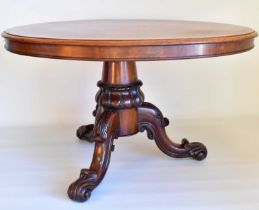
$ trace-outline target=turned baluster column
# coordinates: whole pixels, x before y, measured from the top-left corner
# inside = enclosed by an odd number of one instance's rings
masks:
[[[98,105],[97,117],[98,119],[98,113],[102,113],[106,109],[114,110],[118,113],[120,127],[118,136],[123,136],[132,135],[138,132],[137,124],[137,120],[138,112],[137,107],[143,103],[144,99],[144,95],[140,89],[142,83],[139,79],[138,81],[136,65],[134,61],[106,61],[103,66],[102,80],[97,83],[100,88],[96,96],[96,101]]]

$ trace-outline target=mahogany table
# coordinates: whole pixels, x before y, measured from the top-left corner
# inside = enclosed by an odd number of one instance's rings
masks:
[[[114,149],[113,140],[119,137],[132,135],[146,130],[149,139],[154,139],[160,150],[171,157],[181,158],[190,157],[196,160],[203,160],[207,155],[207,148],[201,143],[193,142],[183,139],[180,144],[172,142],[166,134],[165,127],[169,124],[169,120],[163,116],[160,110],[152,104],[144,101],[144,95],[140,88],[142,82],[137,78],[136,61],[151,60],[180,59],[219,56],[238,53],[252,49],[254,45],[254,39],[258,34],[250,28],[226,24],[186,21],[156,20],[82,20],[74,21],[45,23],[16,27],[7,30],[1,34],[5,39],[5,48],[14,53],[32,56],[63,59],[103,61],[103,67],[102,78],[98,83],[99,90],[96,96],[96,108],[93,113],[96,123],[79,127],[77,131],[77,138],[95,143],[95,148],[91,165],[88,169],[82,169],[79,177],[68,189],[68,196],[75,201],[85,201],[90,197],[91,193],[102,180],[108,168],[111,153]]]

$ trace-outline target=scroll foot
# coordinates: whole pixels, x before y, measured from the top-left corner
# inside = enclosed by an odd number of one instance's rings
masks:
[[[169,156],[177,158],[181,158],[190,157],[196,160],[201,160],[205,159],[207,155],[207,151],[206,147],[202,143],[196,142],[189,143],[189,140],[183,139],[181,144],[173,143],[169,138],[166,133],[165,128],[169,123],[168,118],[164,118],[160,110],[152,104],[144,102],[142,106],[138,108],[138,129],[142,132],[146,129],[149,139],[154,139],[156,143],[160,150]]]
[[[79,179],[75,181],[75,182],[71,184],[68,190],[68,195],[70,199],[80,202],[83,202],[89,199],[91,195],[92,190],[96,187],[95,185],[97,178],[97,174],[93,171],[91,171],[87,169],[82,169],[80,175]]]
[[[198,161],[205,159],[207,156],[207,149],[204,144],[203,144],[199,142],[195,142],[189,143],[190,142],[186,139],[183,139],[181,144],[186,150],[186,151],[189,155],[191,157],[196,160],[200,160]]]
[[[90,198],[91,193],[98,185],[102,180],[105,175],[109,165],[111,153],[114,150],[113,141],[117,136],[118,122],[119,124],[118,116],[116,112],[108,111],[104,111],[97,120],[96,124],[93,129],[91,129],[91,137],[95,143],[95,147],[92,162],[89,169],[82,169],[79,178],[69,186],[68,191],[68,195],[72,200],[81,202],[85,201]],[[90,134],[86,132],[89,136]]]
[[[85,140],[89,142],[93,142],[94,141],[93,138],[93,133],[94,125],[92,124],[88,124],[90,125],[85,125],[81,126],[78,128],[76,133],[77,137],[81,140]]]

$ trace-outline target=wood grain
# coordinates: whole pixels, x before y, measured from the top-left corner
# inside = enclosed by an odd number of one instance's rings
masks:
[[[244,52],[254,47],[254,39],[258,33],[252,29],[245,27],[227,24],[189,21],[159,20],[81,20],[75,21],[58,22],[35,24],[17,27],[6,30],[2,34],[6,41],[5,46],[7,50],[18,54],[43,57],[64,59],[85,60],[152,60],[192,58],[217,56]]]
[[[81,170],[80,177],[69,186],[68,193],[69,197],[73,200],[82,202],[88,200],[92,192],[103,179],[107,170],[110,159],[111,153],[114,149],[113,140],[125,136],[130,136],[146,130],[149,139],[154,139],[160,150],[171,157],[182,158],[192,158],[196,160],[202,160],[206,158],[207,154],[207,150],[204,144],[197,142],[190,143],[185,139],[179,144],[171,141],[166,133],[165,127],[169,125],[169,120],[163,116],[160,110],[151,103],[144,102],[144,95],[140,88],[142,83],[137,76],[136,66],[134,62],[121,61],[121,62],[110,61],[103,63],[103,69],[102,80],[97,83],[100,88],[96,96],[96,100],[97,106],[94,112],[95,120],[94,124],[80,126],[77,131],[77,137],[82,140],[95,143],[95,150],[90,168]]]
[[[95,143],[95,148],[91,164],[88,169],[82,169],[79,178],[69,186],[68,195],[72,200],[83,202],[90,198],[91,193],[103,180],[109,165],[111,153],[114,149],[113,141],[119,137],[132,135],[146,130],[149,139],[154,139],[160,150],[171,157],[182,158],[192,158],[196,160],[204,160],[207,156],[207,150],[204,144],[197,142],[190,142],[185,139],[179,144],[170,140],[166,133],[165,127],[169,124],[169,120],[163,116],[160,110],[152,104],[144,101],[144,95],[140,88],[142,82],[138,80],[135,60],[153,60],[193,58],[226,55],[243,52],[254,47],[254,38],[258,35],[255,31],[246,27],[224,24],[186,21],[138,20],[85,20],[77,21],[60,22],[37,24],[18,27],[7,30],[2,34],[6,41],[5,46],[7,50],[19,54],[43,57],[66,59],[91,60],[99,60],[104,61],[102,79],[97,83],[100,89],[96,96],[97,107],[93,113],[96,123],[78,127],[77,135],[80,139]]]

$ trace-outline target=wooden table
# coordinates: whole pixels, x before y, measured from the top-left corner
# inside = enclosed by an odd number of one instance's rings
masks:
[[[78,201],[84,201],[88,199],[94,189],[102,180],[108,168],[111,153],[114,149],[113,140],[119,137],[132,135],[146,130],[149,139],[154,139],[160,150],[171,157],[181,158],[190,157],[196,160],[203,160],[207,155],[207,149],[202,143],[196,142],[191,143],[184,138],[180,144],[172,142],[166,134],[165,127],[169,124],[169,120],[163,116],[160,110],[151,103],[145,102],[143,93],[140,88],[142,82],[137,78],[136,61],[150,60],[183,59],[226,55],[244,52],[254,47],[254,39],[258,34],[250,28],[226,24],[186,21],[156,20],[82,20],[78,21],[56,22],[28,25],[9,29],[1,34],[5,39],[5,49],[17,54],[61,59],[86,60],[103,61],[103,67],[102,78],[98,83],[99,90],[96,96],[96,108],[93,113],[96,123],[79,127],[77,131],[77,138],[95,143],[94,155],[89,169],[82,169],[79,178],[68,188],[68,194],[71,199]]]

